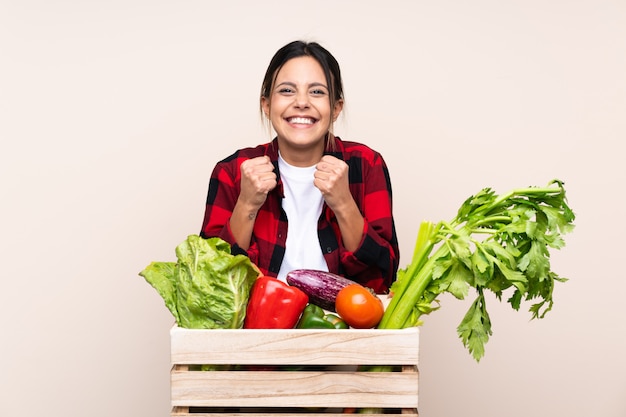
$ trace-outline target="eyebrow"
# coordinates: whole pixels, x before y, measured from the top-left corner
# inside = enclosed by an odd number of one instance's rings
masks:
[[[308,85],[308,88],[315,87],[324,87],[325,89],[329,89],[328,88],[324,83],[314,82]],[[297,87],[295,83],[289,81],[285,81],[278,84],[277,83],[276,88],[286,85],[288,86]]]

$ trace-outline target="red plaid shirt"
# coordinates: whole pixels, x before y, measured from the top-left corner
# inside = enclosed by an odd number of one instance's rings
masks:
[[[205,215],[200,235],[205,238],[217,236],[230,243],[234,254],[241,253],[247,255],[266,275],[277,276],[284,256],[288,222],[281,205],[284,195],[278,167],[278,143],[276,139],[269,143],[239,150],[216,165],[210,178]],[[332,210],[325,203],[318,224],[319,242],[330,272],[344,276],[369,287],[379,293],[387,292],[396,275],[399,259],[399,251],[392,211],[392,195],[390,178],[387,167],[381,155],[363,144],[344,141],[335,136],[335,149],[325,152],[346,162],[349,167],[350,191],[365,220],[362,240],[354,253],[343,246],[338,222]],[[274,165],[278,178],[278,186],[268,194],[266,201],[258,212],[249,249],[245,251],[237,245],[229,226],[229,221],[240,191],[240,166],[243,161],[267,154]]]

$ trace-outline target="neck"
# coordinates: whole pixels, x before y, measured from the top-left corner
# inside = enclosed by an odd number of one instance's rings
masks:
[[[324,154],[325,144],[325,140],[323,140],[318,143],[313,144],[309,146],[302,146],[300,147],[285,143],[279,139],[278,140],[281,157],[290,165],[298,167],[309,167],[318,163]]]

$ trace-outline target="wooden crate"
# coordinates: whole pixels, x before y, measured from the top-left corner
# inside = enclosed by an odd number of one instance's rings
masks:
[[[174,326],[171,330],[171,388],[172,416],[273,416],[303,414],[310,416],[345,416],[344,409],[378,408],[380,413],[417,415],[418,395],[418,367],[419,333],[417,327],[399,330],[359,329],[335,330],[292,329],[286,330],[199,330],[185,329]],[[363,367],[368,365],[385,365],[388,370],[384,372],[363,371]],[[217,370],[206,371],[198,370],[198,365],[213,365]]]

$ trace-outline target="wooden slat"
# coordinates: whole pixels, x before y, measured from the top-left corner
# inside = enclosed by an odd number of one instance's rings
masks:
[[[226,372],[222,371],[194,372],[183,372],[173,371],[171,385],[172,406],[245,407],[364,407],[387,408],[417,408],[418,396],[418,372],[352,372],[246,371]]]
[[[172,412],[171,417],[207,417],[211,416],[216,417],[292,417],[296,416],[307,417],[345,417],[350,415],[340,412],[315,413],[311,412],[295,413],[287,409],[283,412],[261,412],[263,411],[253,412],[246,411],[245,413],[223,412],[190,412],[182,412],[179,408],[175,408]],[[417,409],[402,409],[401,414],[395,413],[377,413],[367,414],[367,417],[391,417],[389,416],[395,414],[399,417],[418,417]]]
[[[417,327],[398,330],[363,329],[333,330],[294,329],[280,330],[258,330],[254,329],[240,330],[215,329],[209,330],[184,329],[174,326],[171,330],[171,356],[172,364],[278,364],[325,365],[339,364],[350,365],[395,365],[410,365],[418,363],[419,332]]]

